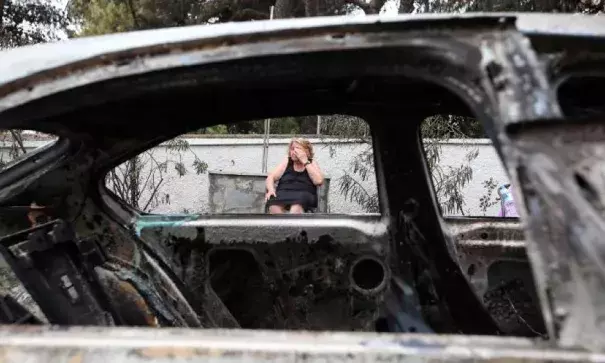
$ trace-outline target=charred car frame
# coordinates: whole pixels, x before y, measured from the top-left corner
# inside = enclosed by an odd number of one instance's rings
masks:
[[[600,172],[605,148],[605,128],[599,118],[605,110],[599,96],[605,89],[605,23],[594,17],[536,14],[478,14],[462,16],[323,18],[217,25],[130,33],[28,47],[0,53],[0,128],[41,130],[59,136],[58,140],[0,172],[0,206],[6,211],[0,220],[0,252],[52,325],[69,326],[61,329],[46,326],[10,297],[4,298],[0,316],[8,324],[0,328],[0,357],[9,362],[35,359],[54,362],[111,360],[179,362],[192,359],[301,360],[421,359],[540,361],[604,361],[605,314],[604,209],[605,182]],[[108,170],[138,153],[185,132],[204,126],[261,118],[338,112],[361,117],[371,125],[381,209],[380,215],[355,216],[318,214],[297,216],[146,215],[130,208],[105,188],[104,177]],[[523,222],[492,219],[443,219],[436,203],[419,134],[421,119],[436,112],[469,115],[481,120],[512,180]],[[31,226],[27,217],[32,201],[43,209],[44,220]],[[186,115],[202,104],[206,118],[194,121]],[[589,86],[596,91],[578,97]],[[497,287],[488,280],[496,272]],[[180,328],[148,330],[149,326]]]

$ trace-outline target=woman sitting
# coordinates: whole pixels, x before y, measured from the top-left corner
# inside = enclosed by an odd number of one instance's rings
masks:
[[[313,148],[310,142],[304,139],[298,138],[291,141],[289,145],[288,156],[267,176],[266,183],[266,193],[265,200],[271,214],[278,214],[286,212],[288,209],[290,213],[303,213],[317,205],[317,186],[322,185],[324,179],[321,171],[317,163],[313,158]],[[275,182],[279,182],[276,190],[275,186]]]

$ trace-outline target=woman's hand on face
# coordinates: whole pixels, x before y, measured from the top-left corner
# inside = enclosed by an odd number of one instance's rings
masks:
[[[265,196],[265,202],[266,202],[272,197],[270,196],[276,197],[276,193],[275,190],[271,190],[267,192]]]
[[[305,151],[301,148],[296,148],[295,151],[295,153],[299,161],[304,164],[308,161],[308,157]]]

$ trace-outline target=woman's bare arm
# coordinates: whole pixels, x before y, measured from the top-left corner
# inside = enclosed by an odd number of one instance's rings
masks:
[[[322,185],[324,181],[324,177],[322,172],[319,166],[316,161],[313,161],[305,167],[313,183],[317,186],[318,186]]]
[[[268,199],[271,195],[275,196],[275,184],[281,177],[285,171],[287,167],[288,163],[288,158],[286,157],[278,166],[269,173],[266,179],[266,185],[267,195],[266,199]]]

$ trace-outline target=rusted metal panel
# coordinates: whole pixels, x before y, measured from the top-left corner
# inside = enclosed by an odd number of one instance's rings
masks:
[[[420,32],[414,36],[402,36],[401,32],[391,31],[380,32],[380,27],[371,30],[353,27],[352,29],[327,27],[315,29],[311,32],[304,32],[298,29],[273,35],[261,32],[254,37],[245,35],[204,38],[193,43],[179,42],[172,44],[159,43],[144,49],[132,48],[121,53],[109,53],[80,62],[74,61],[63,66],[47,70],[10,82],[0,84],[0,112],[52,94],[110,79],[143,74],[150,72],[213,63],[223,61],[277,55],[300,54],[326,51],[335,52],[350,50],[373,49],[395,46],[417,48],[422,46],[431,48],[437,46],[432,35],[420,40]],[[481,41],[481,33],[500,32],[491,27],[486,26],[481,31],[465,34],[465,42],[472,44]],[[423,67],[434,76],[443,72],[443,66],[424,63],[406,66],[403,70]],[[474,64],[455,64],[465,59],[453,59],[451,65],[475,68]],[[443,36],[450,35],[452,28],[442,29]],[[54,105],[58,107],[74,107],[69,105]],[[512,30],[511,17],[507,26]],[[51,115],[49,110],[47,116]]]
[[[17,48],[0,53],[0,84],[5,84],[24,77],[72,63],[95,59],[102,64],[111,59],[102,59],[103,56],[126,51],[131,53],[136,49],[142,49],[159,45],[164,47],[164,53],[177,44],[202,40],[208,40],[226,37],[234,39],[289,31],[295,31],[287,37],[299,36],[327,28],[341,28],[400,23],[443,20],[471,20],[489,17],[498,18],[498,16],[476,13],[472,14],[433,14],[389,17],[379,16],[351,17],[346,16],[334,17],[318,17],[295,19],[217,24],[210,26],[203,25],[132,32],[76,39],[68,41]],[[508,17],[511,15],[500,15]]]
[[[295,30],[302,33],[311,29],[372,25],[376,26],[411,23],[428,23],[443,20],[471,21],[488,17],[496,19],[516,17],[519,30],[523,32],[534,33],[585,35],[593,36],[605,34],[600,18],[580,15],[525,13],[467,13],[465,14],[423,14],[388,16],[380,15],[370,15],[362,17],[318,17],[298,19],[229,23],[210,26],[203,25],[123,33],[97,37],[89,37],[68,41],[24,47],[0,53],[0,85],[45,70],[84,60],[90,59],[112,53],[157,45],[161,45],[222,37],[233,37],[264,33],[268,34],[286,30]]]
[[[194,26],[133,32],[95,37],[89,37],[61,42],[23,47],[0,52],[0,95],[5,96],[21,89],[27,89],[28,94],[18,96],[19,101],[3,100],[0,110],[17,105],[28,99],[35,99],[63,88],[68,84],[72,87],[88,83],[94,79],[99,80],[122,75],[127,68],[131,74],[165,68],[168,64],[150,58],[172,54],[178,58],[168,57],[171,66],[185,66],[201,62],[190,52],[211,51],[216,54],[202,57],[207,60],[234,59],[235,54],[223,51],[237,45],[254,45],[248,49],[239,49],[237,57],[270,54],[283,54],[297,50],[287,43],[295,39],[313,36],[328,37],[324,39],[332,50],[361,46],[360,42],[351,36],[358,32],[405,31],[413,27],[422,29],[447,20],[449,27],[460,29],[475,29],[482,24],[486,28],[496,29],[503,24],[515,22],[519,31],[534,34],[598,35],[605,32],[597,20],[587,16],[525,13],[469,13],[465,14],[435,14],[386,16],[345,17],[327,17],[219,24],[211,26]],[[64,77],[64,85],[59,88],[55,85],[49,89],[32,89],[32,87]],[[306,41],[305,50],[310,51],[317,49],[318,45]],[[271,46],[256,46],[255,43],[268,41]],[[94,74],[85,74],[96,68],[98,72]]]
[[[136,329],[98,328],[1,327],[0,332],[0,361],[7,363],[37,362],[58,363],[127,362],[169,362],[174,363],[200,361],[217,363],[252,362],[444,362],[605,362],[605,355],[569,350],[550,348],[526,339],[488,337],[409,334],[400,335],[361,333],[325,333],[231,330]]]
[[[536,335],[544,336],[545,327],[541,317],[535,283],[531,277],[532,272],[526,251],[526,244],[522,223],[516,218],[478,217],[480,218],[447,218],[445,223],[454,240],[452,253],[459,264],[463,273],[473,288],[478,298],[482,300],[502,330],[506,332],[530,336]]]
[[[563,114],[552,78],[545,74],[542,62],[528,40],[519,38],[515,43],[498,42],[491,47],[498,59],[491,66],[484,54],[485,73],[490,80],[484,87],[501,106],[497,115],[485,119],[487,129],[491,130],[493,140],[515,187],[515,202],[526,225],[527,252],[535,279],[549,336],[563,346],[580,346],[597,351],[603,350],[605,331],[605,268],[603,236],[605,229],[600,200],[603,193],[602,174],[599,169],[603,159],[602,145],[604,138],[601,113],[590,119],[583,119],[578,115]],[[604,62],[584,63],[574,55],[561,62],[583,68],[584,73],[602,74]],[[602,59],[603,49],[593,46],[584,45],[582,53],[598,53],[594,60]],[[594,36],[603,34],[603,29],[582,34]],[[574,54],[573,49],[562,48],[563,52]],[[587,21],[587,29],[596,25]],[[518,58],[519,52],[527,55]]]

